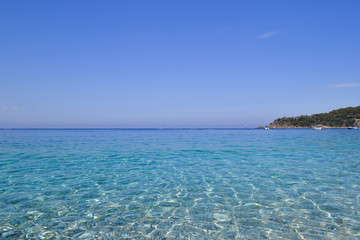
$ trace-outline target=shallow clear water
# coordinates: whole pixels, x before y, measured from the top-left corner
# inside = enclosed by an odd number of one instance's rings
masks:
[[[360,132],[347,130],[186,130],[1,130],[0,138],[0,239],[30,238],[63,239],[69,238],[90,239],[356,239],[360,238]]]

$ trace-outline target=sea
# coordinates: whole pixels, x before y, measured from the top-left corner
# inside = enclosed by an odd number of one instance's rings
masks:
[[[267,130],[243,129],[5,129],[0,131],[0,239],[159,239],[163,240],[188,239],[360,239],[360,131],[337,129],[313,130],[309,129]]]

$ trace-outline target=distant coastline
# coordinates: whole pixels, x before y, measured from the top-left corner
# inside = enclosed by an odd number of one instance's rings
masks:
[[[360,106],[352,107],[342,108],[325,113],[315,114],[309,116],[305,115],[294,117],[288,117],[278,118],[267,126],[271,129],[298,129],[321,128],[341,128],[358,127],[360,124]]]

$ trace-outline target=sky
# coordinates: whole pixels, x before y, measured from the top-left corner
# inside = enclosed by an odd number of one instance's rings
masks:
[[[92,0],[56,0],[52,1],[4,0],[0,2],[0,128],[149,128],[204,127],[235,128],[263,126],[280,117],[327,112],[340,107],[360,106],[360,0],[341,1],[293,1],[283,0],[265,1],[183,0],[179,1],[139,0],[96,1]]]

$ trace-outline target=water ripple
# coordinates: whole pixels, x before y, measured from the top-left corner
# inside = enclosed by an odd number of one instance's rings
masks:
[[[169,131],[129,130],[18,130],[14,131],[0,131],[0,239],[33,238],[38,239],[261,239],[360,239],[360,196],[359,192],[360,154],[359,136],[356,131],[338,130],[313,131],[309,130],[266,131],[208,130],[173,130]]]

